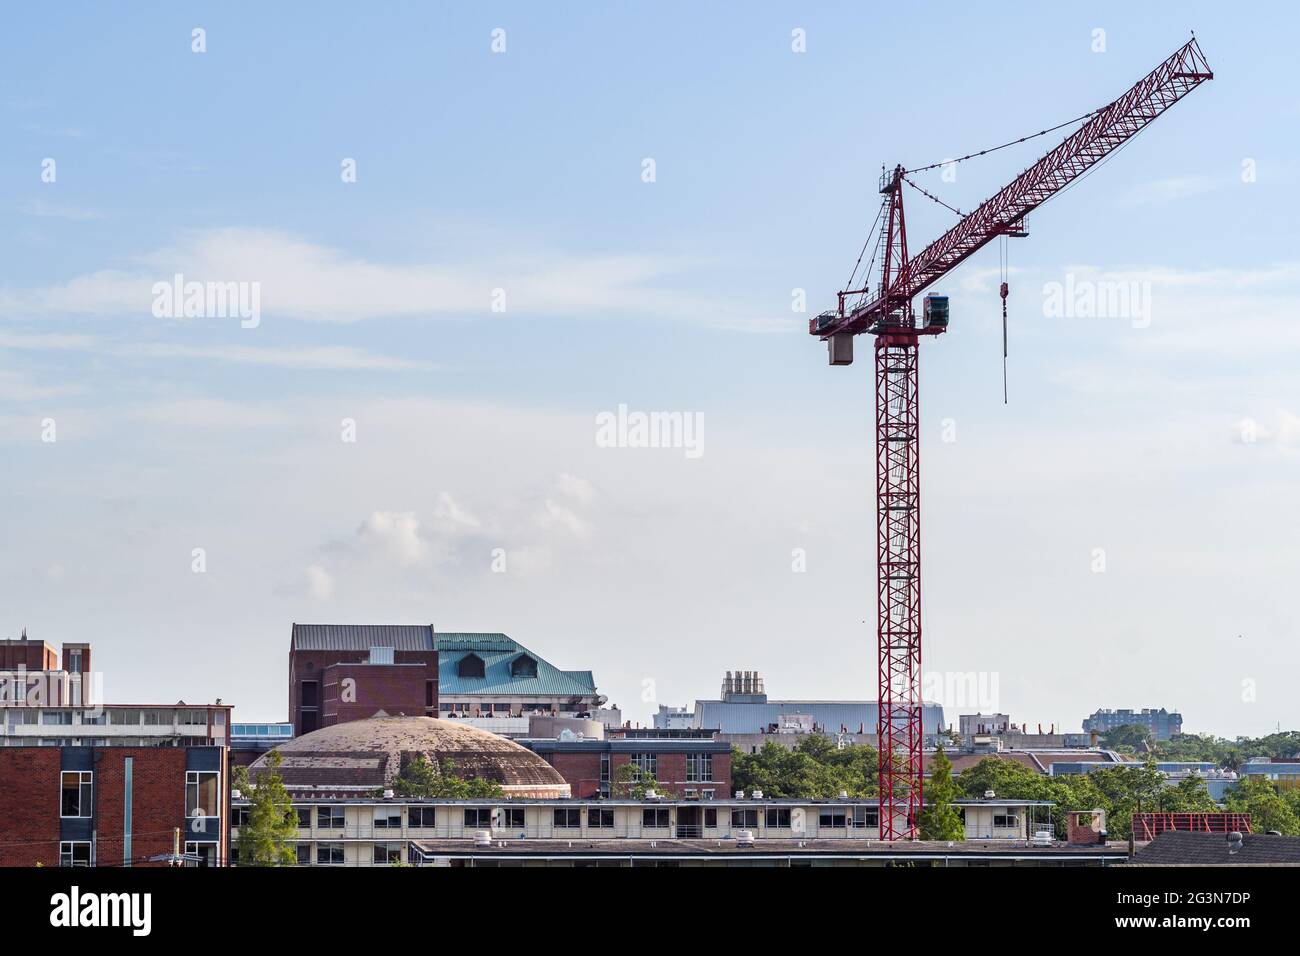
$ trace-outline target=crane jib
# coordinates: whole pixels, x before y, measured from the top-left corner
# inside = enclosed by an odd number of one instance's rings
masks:
[[[853,309],[822,314],[810,323],[810,332],[824,339],[842,333],[857,334],[881,329],[891,315],[907,314],[910,301],[992,240],[1022,230],[1024,217],[1077,179],[1133,137],[1194,88],[1214,76],[1194,37],[1116,100],[1101,109],[1026,170],[912,258],[903,257],[894,263],[892,274],[882,275],[881,291],[874,299]],[[890,181],[894,193],[890,201],[901,208],[902,167]]]

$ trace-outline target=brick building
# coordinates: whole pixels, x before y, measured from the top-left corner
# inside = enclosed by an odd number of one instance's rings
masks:
[[[670,797],[711,799],[729,797],[732,791],[731,747],[726,741],[684,738],[525,739],[516,742],[538,754],[555,768],[569,785],[576,799],[614,796],[620,768],[634,763],[660,783]]]
[[[289,720],[298,736],[337,723],[369,717],[381,710],[391,715],[436,716],[438,712],[438,653],[432,625],[312,625],[295,623],[292,627],[289,661]]]
[[[229,858],[230,818],[227,734],[231,709],[229,705],[107,705],[90,701],[88,691],[97,685],[90,670],[90,647],[86,644],[64,644],[61,657],[48,643],[31,641],[0,641],[0,683],[7,689],[0,697],[0,866],[150,865],[154,858],[172,853],[177,832],[182,851],[206,865],[221,865]]]

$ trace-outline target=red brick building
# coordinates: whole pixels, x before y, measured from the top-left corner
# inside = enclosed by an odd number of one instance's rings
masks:
[[[370,717],[381,710],[390,715],[438,716],[438,654],[432,625],[313,625],[293,624],[289,660],[289,718],[296,736],[345,721]]]
[[[97,683],[90,669],[90,646],[81,643],[64,645],[61,656],[47,643],[30,641],[25,636],[18,641],[0,641],[0,680],[5,686],[0,698],[0,866],[162,865],[152,857],[172,854],[178,834],[181,851],[208,865],[223,865],[229,858],[231,824],[228,752],[229,705],[106,705],[92,701],[89,692]]]
[[[521,739],[517,742],[539,754],[558,771],[570,786],[574,798],[582,799],[615,796],[620,769],[634,763],[665,787],[667,795],[679,798],[697,797],[722,799],[732,796],[731,748],[729,743],[706,738],[615,738],[602,740]]]

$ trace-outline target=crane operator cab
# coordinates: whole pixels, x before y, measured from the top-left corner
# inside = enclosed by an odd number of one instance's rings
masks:
[[[923,328],[939,331],[946,330],[949,320],[949,301],[947,295],[926,295],[923,300]]]

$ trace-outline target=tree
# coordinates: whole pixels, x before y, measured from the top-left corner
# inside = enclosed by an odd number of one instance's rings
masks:
[[[1272,781],[1262,776],[1248,776],[1229,790],[1226,800],[1227,809],[1234,812],[1250,813],[1253,832],[1277,831],[1284,835],[1300,835],[1300,819],[1288,800],[1281,796]]]
[[[954,841],[964,839],[965,829],[959,814],[951,801],[959,795],[959,791],[952,777],[952,764],[940,746],[934,757],[929,778],[924,785],[925,804],[920,813],[918,824],[920,838],[925,840]]]
[[[666,788],[651,774],[635,763],[628,763],[619,767],[611,782],[611,792],[613,796],[640,800],[644,800],[649,792],[653,791],[657,794],[666,794]]]
[[[461,799],[501,797],[503,793],[501,786],[494,781],[478,777],[466,779],[456,775],[454,762],[448,758],[443,759],[440,765],[436,766],[423,754],[417,754],[403,766],[398,776],[393,780],[391,788],[396,796],[411,798],[438,798]]]
[[[749,791],[760,790],[767,796],[779,798],[831,799],[843,792],[852,797],[877,797],[877,749],[864,745],[839,746],[827,734],[802,734],[792,749],[768,740],[757,753],[748,754],[732,748],[732,778],[735,789]]]
[[[246,767],[237,768],[233,780],[234,786],[247,796],[249,803],[244,822],[240,827],[238,846],[238,866],[296,866],[295,843],[298,831],[298,817],[278,770],[283,761],[278,751],[271,750],[266,759],[266,770],[259,774],[255,782],[251,781]]]
[[[1101,746],[1107,749],[1129,752],[1140,750],[1150,750],[1152,742],[1152,736],[1150,730],[1144,726],[1132,724],[1117,727],[1105,732],[1100,735]]]

